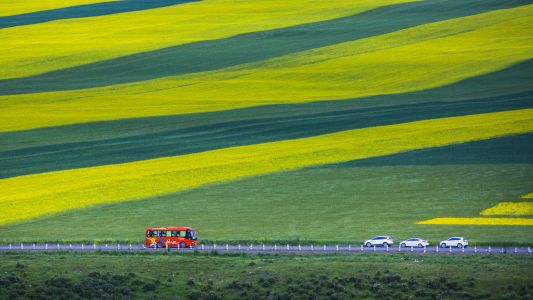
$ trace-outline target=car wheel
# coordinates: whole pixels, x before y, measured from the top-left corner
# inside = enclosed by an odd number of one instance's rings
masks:
[[[442,243],[440,246],[442,247],[440,248],[446,248],[447,247],[446,243]]]
[[[457,244],[458,249],[459,248],[463,248],[463,246],[460,242],[459,244]]]
[[[401,243],[400,247],[401,246],[403,248],[407,247],[406,246],[406,244],[405,243]]]
[[[368,242],[364,245],[367,247],[371,247],[372,246],[370,242]]]
[[[423,248],[423,246],[420,242],[418,245],[419,248]]]
[[[388,243],[385,242],[381,245],[384,247],[388,247],[389,246]]]

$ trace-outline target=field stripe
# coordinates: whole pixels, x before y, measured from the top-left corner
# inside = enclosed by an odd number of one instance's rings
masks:
[[[63,8],[72,6],[115,1],[113,0],[40,0],[36,1],[20,0],[4,0],[0,2],[0,17],[11,16],[21,14],[25,14],[40,11]]]
[[[320,239],[332,232],[346,241],[362,240],[381,231],[398,238],[413,232],[428,239],[438,240],[459,230],[471,240],[492,241],[501,234],[504,238],[527,243],[533,227],[516,227],[510,232],[498,226],[472,227],[441,227],[437,230],[431,226],[415,226],[414,222],[440,216],[475,216],[480,210],[501,200],[496,195],[509,194],[504,198],[514,198],[533,190],[533,182],[529,181],[533,166],[514,162],[509,158],[517,155],[530,157],[531,142],[522,144],[525,136],[532,142],[533,133],[418,150],[418,156],[426,156],[426,165],[362,167],[345,162],[339,166],[331,164],[210,185],[195,189],[134,201],[100,205],[94,207],[65,212],[28,221],[0,227],[0,239],[7,243],[24,237],[26,241],[79,240],[81,235],[86,240],[137,240],[147,226],[175,224],[177,214],[180,222],[200,229],[202,239],[302,239]],[[451,156],[475,156],[463,151],[457,151],[458,147],[468,149],[471,145],[473,153],[482,150],[482,155],[499,156],[505,164],[433,165],[433,152]],[[503,146],[493,149],[494,144]]]
[[[33,76],[0,81],[0,94],[7,95],[90,88],[150,80],[168,76],[173,76],[214,70],[246,63],[256,62],[288,54],[384,34],[419,25],[486,12],[499,8],[511,7],[521,4],[531,4],[533,1],[484,1],[480,4],[469,6],[460,2],[436,0],[387,6],[347,17],[264,32],[260,32],[224,39],[195,43],[135,54],[127,56]],[[466,20],[466,28],[457,25],[445,32],[440,26],[427,28],[433,33],[419,32],[415,34],[415,38],[405,40],[406,34],[399,35],[394,41],[394,45],[416,42],[425,39],[436,38],[480,28],[484,25],[492,25],[491,21],[498,22],[502,21],[502,13],[473,19],[471,25]],[[335,52],[347,57],[391,45],[386,42],[374,42],[361,45],[354,45],[349,44]],[[503,20],[532,13],[530,9],[525,11],[513,10],[503,14]],[[320,53],[318,57],[314,54],[315,61],[337,58],[333,55]],[[293,79],[292,83],[301,86],[301,82]],[[354,50],[354,46],[362,47],[360,51]],[[528,27],[522,29],[527,36]]]
[[[156,1],[136,0],[123,0],[119,1],[114,1],[86,4],[53,9],[3,17],[0,17],[0,29],[18,26],[22,26],[66,19],[80,18],[100,16],[158,8],[186,3],[200,0],[160,0]]]
[[[270,143],[230,148],[174,157],[163,158],[124,164],[80,169],[17,177],[0,180],[0,225],[30,219],[49,214],[101,204],[133,200],[189,189],[212,183],[312,166],[352,160],[430,147],[434,147],[533,131],[533,109],[511,111],[431,120],[394,125],[352,130],[314,137]]]
[[[533,216],[533,202],[501,202],[496,205],[492,207],[488,208],[484,210],[479,214],[483,215],[528,215]]]
[[[444,217],[442,218],[436,218],[422,221],[415,223],[421,225],[464,225],[487,226],[533,226],[533,218],[484,218],[478,217],[464,218],[460,218]]]
[[[433,89],[390,95],[384,95],[346,100],[326,101],[286,105],[271,105],[207,113],[176,115],[158,117],[138,118],[62,126],[22,131],[0,133],[0,153],[20,149],[58,147],[62,144],[90,142],[119,139],[125,140],[139,136],[165,136],[175,131],[194,132],[201,134],[210,128],[220,127],[225,123],[232,123],[236,126],[245,123],[253,123],[260,124],[269,120],[292,121],[296,124],[310,118],[315,119],[341,117],[345,113],[350,115],[359,111],[364,114],[365,110],[369,112],[375,109],[386,109],[390,106],[397,108],[401,107],[418,109],[411,105],[430,108],[439,105],[447,108],[441,112],[454,111],[457,105],[473,113],[488,112],[492,109],[497,110],[508,110],[533,100],[532,92],[533,78],[530,74],[533,67],[533,59],[499,71],[466,79],[456,83]],[[473,101],[472,106],[476,107],[478,102],[487,101],[486,111],[470,111],[468,101]],[[374,118],[366,118],[369,123],[365,126],[380,125]],[[349,120],[354,122],[354,127],[337,127],[337,131],[356,128],[356,120]],[[318,127],[331,128],[327,123],[322,122],[309,129]],[[433,118],[437,116],[420,112],[427,118]],[[295,127],[287,126],[286,130],[292,131]],[[201,131],[192,131],[196,127]],[[449,102],[463,102],[454,104]]]
[[[0,131],[9,131],[113,119],[226,110],[259,105],[297,103],[325,100],[365,97],[382,94],[402,93],[437,87],[498,70],[533,57],[533,46],[531,42],[533,15],[533,5],[426,25],[386,35],[286,56],[261,63],[245,65],[209,72],[173,77],[145,82],[94,89],[1,97],[3,122],[0,126]],[[414,38],[406,43],[403,39],[411,34]],[[392,43],[391,48],[383,48],[383,43]]]
[[[300,0],[286,1],[280,0],[258,1],[222,0],[207,0],[162,8],[91,18],[72,19],[4,29],[0,31],[3,45],[0,49],[0,79],[28,76],[111,59],[140,52],[154,51],[153,56],[162,54],[157,49],[209,40],[222,39],[241,34],[275,29],[345,17],[385,5],[407,2],[413,0],[365,0],[357,1],[343,0],[323,2],[316,6],[316,0]],[[127,77],[125,73],[134,72],[132,68],[138,65],[126,58],[127,65],[119,65],[121,76]],[[170,60],[166,56],[159,64],[150,66],[144,72],[159,68],[177,59]],[[213,49],[198,46],[192,54],[205,52],[212,53]],[[266,35],[260,33],[252,35],[259,39],[264,39]],[[35,43],[39,43],[39,50],[35,49]],[[186,58],[191,61],[195,55]],[[210,56],[208,60],[213,60],[215,56]]]
[[[250,119],[250,112],[244,111],[226,116],[222,113],[210,117],[218,122],[193,126],[179,126],[190,122],[174,120],[174,127],[141,135],[76,143],[72,141],[65,141],[66,136],[59,131],[59,139],[64,140],[63,144],[27,148],[11,151],[0,152],[0,178],[78,168],[120,163],[193,153],[223,148],[307,137],[345,130],[439,118],[533,107],[533,91],[529,93],[447,103],[434,102],[410,105],[395,105],[383,107],[355,109],[343,109],[330,112],[320,112],[320,106],[311,114],[294,112],[290,114],[277,117]],[[111,122],[103,130],[122,132],[117,125]],[[159,122],[171,125],[172,119],[165,118]],[[137,123],[150,127],[151,120]],[[6,146],[11,145],[14,140],[4,142]],[[387,157],[376,161],[390,161]],[[403,158],[400,162],[413,161]],[[447,161],[449,157],[443,156],[443,160]],[[277,108],[286,111],[282,106]],[[272,108],[272,114],[277,112]],[[198,119],[205,120],[200,115]],[[97,130],[92,134],[102,132]]]

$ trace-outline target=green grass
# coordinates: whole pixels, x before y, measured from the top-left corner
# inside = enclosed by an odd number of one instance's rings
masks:
[[[406,299],[413,297],[420,299],[468,299],[472,297],[499,299],[530,299],[533,294],[532,276],[530,270],[533,266],[532,257],[492,256],[448,256],[386,255],[361,255],[349,256],[335,255],[302,257],[285,255],[266,256],[244,255],[215,255],[193,254],[180,255],[136,253],[99,254],[63,253],[48,254],[0,253],[0,299],[27,298],[58,299],[70,299],[79,295],[104,299],[114,299],[121,297],[172,299],[218,299],[265,298],[269,299],[312,298],[347,299],[351,298]]]
[[[0,228],[0,240],[9,241],[104,240],[141,241],[144,230],[147,226],[190,225],[200,230],[200,239],[219,240],[293,240],[334,241],[350,243],[359,242],[373,235],[388,234],[398,240],[418,235],[434,242],[455,235],[465,235],[473,244],[528,244],[533,231],[532,227],[414,225],[415,222],[436,217],[461,217],[478,216],[481,211],[501,201],[512,200],[533,190],[531,179],[533,169],[529,154],[531,134],[510,138],[483,141],[365,160],[257,177],[228,183],[210,185],[197,189],[141,201],[102,206],[60,214]]]

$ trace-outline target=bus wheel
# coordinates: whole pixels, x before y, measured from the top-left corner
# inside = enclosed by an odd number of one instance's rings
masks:
[[[179,247],[182,248],[186,248],[186,244],[184,242],[180,242],[182,243],[179,243]]]

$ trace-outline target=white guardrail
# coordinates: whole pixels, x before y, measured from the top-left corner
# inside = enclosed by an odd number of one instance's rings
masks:
[[[264,244],[258,245],[251,244],[243,245],[231,245],[227,244],[223,245],[205,245],[201,244],[194,248],[176,248],[172,247],[156,248],[135,244],[88,244],[32,243],[18,243],[14,244],[0,245],[0,251],[185,251],[204,251],[239,252],[286,252],[306,254],[319,253],[394,253],[433,254],[503,254],[532,255],[532,251],[531,247],[482,247],[454,248],[450,247],[446,248],[441,248],[437,246],[432,246],[419,248],[417,247],[365,247],[362,245],[294,245],[287,244],[281,245],[268,245]]]

